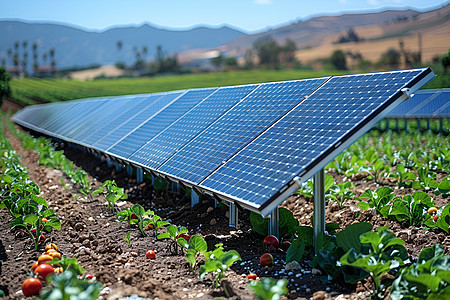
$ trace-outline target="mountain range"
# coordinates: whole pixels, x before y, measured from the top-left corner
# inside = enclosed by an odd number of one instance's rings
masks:
[[[172,30],[159,28],[153,25],[147,25],[113,28],[103,31],[89,31],[65,25],[33,22],[18,20],[0,20],[0,59],[6,59],[7,65],[12,66],[12,57],[15,51],[14,43],[19,42],[18,50],[20,59],[24,56],[23,41],[27,41],[28,60],[32,62],[32,43],[38,44],[39,65],[50,65],[42,60],[42,54],[47,53],[53,48],[55,52],[56,68],[82,67],[95,64],[108,65],[121,61],[130,64],[136,61],[136,51],[140,52],[145,61],[155,60],[158,44],[162,47],[165,54],[181,54],[202,49],[226,49],[231,55],[242,56],[259,38],[271,37],[283,44],[287,38],[295,41],[299,49],[308,49],[334,43],[338,36],[351,28],[356,28],[356,32],[365,34],[372,40],[407,37],[417,33],[419,27],[424,34],[429,30],[444,33],[443,38],[448,37],[449,31],[447,25],[450,19],[450,3],[442,7],[433,10],[422,12],[409,9],[405,10],[391,10],[369,13],[344,14],[336,16],[321,16],[312,18],[254,34],[250,34],[225,26],[218,28],[199,27],[188,30]],[[441,41],[444,49],[449,42]],[[119,40],[122,46],[118,47]]]

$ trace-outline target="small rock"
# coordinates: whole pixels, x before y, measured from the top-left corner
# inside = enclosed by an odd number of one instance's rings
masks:
[[[314,293],[311,299],[314,300],[322,300],[326,299],[326,293],[322,291],[318,291]]]
[[[300,264],[296,261],[292,261],[292,262],[287,263],[285,267],[286,272],[287,271],[296,270],[302,269],[301,268]]]
[[[322,272],[318,269],[314,268],[311,270],[311,273],[312,275],[316,275],[321,276],[322,274]]]
[[[214,209],[213,207],[208,207],[207,212],[207,213],[211,213]]]
[[[210,224],[211,225],[213,225],[217,224],[217,221],[215,218],[211,219]]]

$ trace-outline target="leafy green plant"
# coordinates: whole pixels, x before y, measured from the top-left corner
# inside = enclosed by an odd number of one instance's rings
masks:
[[[375,208],[377,212],[381,214],[381,211],[384,206],[391,202],[391,201],[395,196],[393,189],[389,187],[380,187],[374,192],[368,189],[359,197],[360,201],[357,205],[364,210],[371,208]],[[368,199],[368,201],[366,202],[360,199]]]
[[[53,258],[53,260],[45,262],[54,266],[62,267],[64,271],[68,270],[78,275],[85,273],[85,271],[78,263],[77,259],[75,258],[69,258],[63,255],[61,259],[55,258]]]
[[[309,180],[308,180],[305,186],[296,191],[296,194],[301,194],[305,196],[305,197],[312,198],[314,195],[314,189],[313,180],[311,179]],[[325,173],[324,176],[324,189],[326,193],[335,183],[334,178],[330,175]]]
[[[287,279],[281,279],[277,280],[272,278],[264,278],[260,281],[252,280],[247,286],[252,289],[257,299],[264,300],[279,300],[282,295],[286,295],[288,293],[287,284],[288,283]]]
[[[292,212],[285,208],[279,207],[279,223],[280,237],[289,236],[294,233],[294,227],[298,226],[298,222],[294,217]],[[254,212],[250,212],[250,222],[255,232],[261,235],[266,236],[268,232],[268,224],[269,220],[267,218],[263,218],[260,214]]]
[[[106,180],[99,189],[93,191],[92,195],[94,195],[94,196],[98,194],[105,193],[106,194],[106,198],[108,202],[108,207],[113,213],[115,208],[114,206],[118,199],[127,199],[128,197],[123,188],[119,188],[114,180]],[[103,190],[105,189],[106,191]]]
[[[393,199],[391,205],[385,205],[381,210],[382,215],[387,218],[391,217],[401,222],[407,220],[410,226],[417,226],[423,223],[428,219],[432,217],[427,213],[427,209],[434,206],[434,202],[428,194],[424,192],[416,192],[411,195],[407,195]]]
[[[354,183],[348,182],[343,182],[345,183],[340,183],[332,185],[329,189],[327,195],[326,193],[325,198],[331,200],[329,199],[336,201],[338,204],[340,209],[344,208],[343,207],[344,202],[349,199],[354,199],[355,195],[350,189],[355,187]]]
[[[220,243],[215,246],[215,250],[205,253],[206,260],[205,264],[200,266],[199,273],[200,279],[204,278],[207,273],[213,273],[213,283],[214,287],[218,287],[220,279],[226,277],[226,272],[231,265],[235,262],[241,260],[241,258],[238,252],[234,250],[224,251],[223,244]]]
[[[142,236],[146,236],[147,235],[144,230],[145,227],[149,227],[153,229],[155,233],[155,237],[157,237],[157,229],[163,226],[171,224],[166,221],[162,221],[160,217],[154,214],[154,212],[150,210],[145,210],[140,204],[136,204],[132,207],[124,210],[116,214],[119,221],[126,221],[132,225],[137,225],[140,231]]]
[[[335,281],[341,283],[355,283],[369,276],[369,274],[361,269],[340,264],[339,260],[345,253],[351,249],[354,249],[357,253],[361,252],[363,246],[360,240],[360,235],[364,233],[372,231],[372,225],[365,222],[355,223],[348,226],[339,232],[334,236],[328,236],[323,248],[318,252],[313,261],[313,265],[320,268]],[[327,275],[322,280],[328,280]]]
[[[450,176],[446,176],[448,177],[443,178],[437,187],[434,192],[437,195],[446,194],[450,193]]]
[[[128,246],[130,246],[131,242],[131,233],[128,231],[124,239],[127,243]]]
[[[396,237],[395,234],[389,231],[387,226],[383,227],[379,227],[376,232],[367,232],[360,235],[360,241],[362,245],[361,253],[352,248],[348,251],[340,258],[339,262],[343,265],[359,268],[370,274],[374,283],[374,296],[377,298],[384,299],[383,293],[387,286],[381,280],[381,275],[382,275],[405,264],[408,259],[408,255],[406,249],[403,247],[404,241]]]
[[[158,235],[156,239],[170,239],[171,241],[168,247],[170,252],[173,254],[178,255],[179,249],[179,243],[177,242],[178,238],[181,234],[189,232],[185,226],[178,228],[177,226],[173,225],[169,225],[166,232]],[[179,238],[183,240],[185,239],[183,238]],[[180,250],[183,249],[182,247]]]
[[[397,183],[398,187],[406,186],[408,187],[412,185],[413,180],[414,180],[418,177],[414,173],[405,168],[403,164],[397,164],[396,167],[396,171],[389,174],[389,176],[396,177],[397,179]]]
[[[443,230],[448,234],[450,233],[450,203],[446,205],[446,206],[439,209],[438,210],[436,214],[437,215],[437,219],[435,222],[434,218],[427,218],[424,223],[424,225],[433,228],[433,227],[437,227]]]
[[[206,256],[207,250],[207,244],[203,237],[202,237],[198,235],[192,235],[189,240],[189,242],[183,243],[184,238],[179,239],[180,244],[181,244],[185,247],[186,251],[186,253],[185,257],[188,262],[192,271],[195,267],[198,263],[198,259],[199,255],[201,255]]]
[[[393,300],[408,299],[449,299],[450,295],[450,255],[444,255],[444,250],[440,244],[436,244],[431,247],[423,249],[419,255],[418,261],[409,266],[402,269],[399,276],[395,279],[392,285],[390,296]]]
[[[75,273],[70,271],[67,271],[60,274],[56,274],[48,277],[49,285],[40,291],[40,298],[44,300],[93,300],[97,299],[98,295],[102,288],[102,284],[97,282],[92,282],[85,280],[78,279]]]
[[[437,181],[436,180],[436,173],[429,171],[429,170],[428,166],[418,168],[418,172],[417,170],[419,180],[412,183],[412,188],[417,189],[423,189],[427,191],[431,189],[431,190],[435,190],[439,185]]]

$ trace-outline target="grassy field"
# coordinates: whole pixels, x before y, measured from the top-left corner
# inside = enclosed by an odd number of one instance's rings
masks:
[[[79,81],[64,79],[37,79],[27,78],[15,79],[11,81],[12,94],[12,98],[17,101],[26,104],[31,104],[45,102],[51,102],[92,97],[133,94],[148,93],[206,87],[236,85],[265,82],[279,81],[300,79],[321,77],[331,75],[343,74],[343,71],[329,70],[323,70],[319,71],[309,70],[256,70],[254,71],[239,71],[216,73],[163,76],[148,78],[130,78],[102,79],[91,81]]]
[[[28,105],[38,103],[61,101],[93,97],[148,93],[206,87],[237,85],[255,83],[314,78],[349,73],[344,71],[329,70],[254,70],[252,71],[238,71],[215,73],[163,76],[148,78],[130,78],[102,79],[91,81],[80,81],[65,79],[39,79],[27,78],[13,79],[11,82],[12,94],[11,98],[18,102]],[[450,75],[446,74],[434,79],[426,88],[437,88],[450,87]]]

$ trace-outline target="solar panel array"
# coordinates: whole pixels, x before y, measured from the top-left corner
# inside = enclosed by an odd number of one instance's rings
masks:
[[[266,215],[287,197],[286,193],[293,191],[354,141],[412,93],[434,77],[429,68],[388,72],[338,76],[281,82],[214,88],[194,89],[164,93],[98,98],[28,107],[17,113],[13,118],[16,123],[42,133],[88,147],[145,169],[153,173],[198,189],[222,199],[233,202]]]
[[[390,118],[450,118],[450,88],[445,89],[441,89],[423,90],[417,91],[410,101],[401,104],[394,109],[387,117]]]

